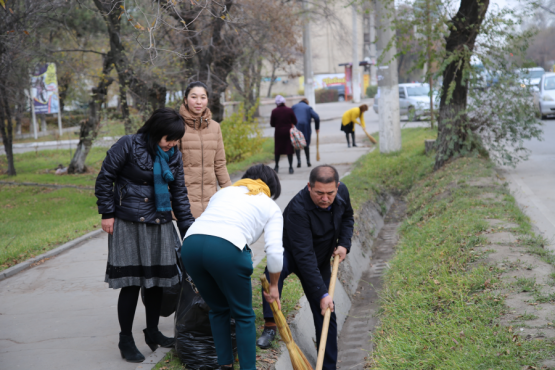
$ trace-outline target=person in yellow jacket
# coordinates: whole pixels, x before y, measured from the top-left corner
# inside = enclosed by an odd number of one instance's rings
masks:
[[[353,147],[357,147],[355,140],[355,130],[354,123],[358,124],[365,128],[364,116],[364,112],[368,111],[368,106],[365,104],[361,105],[361,106],[350,109],[343,114],[342,119],[341,131],[345,131],[348,147],[351,147],[349,137],[349,133],[352,138]]]

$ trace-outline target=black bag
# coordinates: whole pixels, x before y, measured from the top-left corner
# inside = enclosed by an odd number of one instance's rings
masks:
[[[170,287],[163,287],[163,295],[160,316],[164,317],[168,317],[176,311],[182,286],[182,274],[183,268],[180,251],[180,247],[176,252],[176,259],[179,275],[180,281],[176,284]],[[141,288],[141,297],[143,304],[145,299],[144,292],[144,285]]]
[[[198,292],[192,280],[184,270],[183,275],[184,276],[181,292],[175,317],[175,324],[176,352],[181,360],[187,367],[187,369],[200,370],[210,370],[219,368],[215,346],[211,330],[209,315],[210,309]],[[233,318],[230,323],[234,357],[236,357],[237,349],[235,334],[235,323]]]
[[[340,130],[345,132],[346,133],[350,133],[354,131],[354,123],[352,122],[348,123],[350,124],[344,125],[341,122],[341,126]]]

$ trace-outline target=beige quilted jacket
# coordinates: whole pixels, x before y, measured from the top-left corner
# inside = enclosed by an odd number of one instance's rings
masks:
[[[211,111],[207,108],[201,117],[194,117],[183,104],[180,109],[180,115],[185,119],[185,134],[179,144],[183,157],[185,179],[193,216],[197,219],[206,208],[211,197],[216,193],[218,184],[223,188],[231,185],[230,177],[227,171],[224,146],[220,125],[211,118]]]

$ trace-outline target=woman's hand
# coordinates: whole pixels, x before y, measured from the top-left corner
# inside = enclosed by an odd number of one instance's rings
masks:
[[[279,290],[277,285],[270,285],[269,292],[270,293],[263,292],[264,297],[268,303],[272,303],[272,302],[276,301],[278,305],[278,307],[281,311],[281,306],[279,296]]]
[[[113,218],[109,218],[111,219],[102,219],[101,223],[102,227],[102,231],[103,230],[108,233],[108,234],[113,235],[113,227],[115,219]]]

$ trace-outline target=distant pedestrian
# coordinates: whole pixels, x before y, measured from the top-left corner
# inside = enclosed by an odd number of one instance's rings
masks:
[[[311,120],[314,119],[315,125],[315,129],[318,134],[320,126],[320,119],[318,115],[313,108],[309,106],[309,102],[307,98],[303,98],[299,103],[293,105],[292,109],[294,112],[297,119],[297,127],[303,134],[305,138],[307,144],[304,149],[306,157],[307,165],[309,167],[311,167],[310,156],[310,151],[309,147],[311,140],[311,135],[312,131],[311,126]],[[296,154],[298,162],[296,167],[301,168],[301,157],[300,150],[296,150]]]
[[[256,337],[255,314],[253,310],[251,276],[253,272],[253,262],[250,248],[264,232],[265,246],[270,283],[270,292],[263,297],[270,303],[275,300],[279,303],[278,283],[283,263],[283,218],[279,207],[274,200],[278,198],[281,192],[281,185],[276,172],[267,166],[260,164],[250,167],[243,177],[232,186],[217,192],[213,197],[205,212],[196,221],[186,234],[182,249],[182,258],[185,268],[192,278],[202,297],[210,308],[210,322],[220,369],[233,369],[234,358],[231,339],[230,318],[235,318],[237,346],[240,368],[246,370],[256,370]]]
[[[185,92],[185,96],[179,112],[184,119],[185,133],[178,146],[182,154],[184,169],[186,173],[185,182],[188,189],[191,206],[191,211],[194,217],[198,218],[207,207],[211,197],[218,191],[218,185],[223,188],[232,185],[226,166],[226,158],[220,124],[212,119],[212,115],[208,105],[209,94],[207,86],[199,80],[189,84]]]
[[[176,340],[164,336],[158,329],[164,287],[171,287],[179,282],[179,275],[176,263],[176,248],[180,248],[181,242],[172,222],[172,210],[177,219],[177,226],[183,236],[193,221],[184,179],[182,155],[175,147],[184,133],[183,118],[171,108],[157,109],[135,135],[127,135],[118,140],[108,151],[95,185],[95,194],[97,198],[98,211],[102,216],[102,229],[108,233],[108,260],[105,279],[111,289],[121,288],[117,307],[119,323],[121,329],[118,346],[124,359],[129,362],[142,362],[145,358],[137,348],[132,335],[132,327],[140,289],[145,288],[144,301],[146,317],[145,341],[153,351],[159,346],[171,349]]]
[[[357,147],[355,140],[355,123],[359,124],[361,127],[365,128],[364,116],[364,112],[368,111],[368,106],[365,104],[351,109],[345,112],[342,117],[342,121],[341,130],[345,132],[346,136],[348,147],[351,147],[349,137],[349,133],[352,139],[353,147]]]
[[[290,133],[291,128],[295,127],[297,123],[297,119],[293,110],[285,105],[285,98],[279,94],[275,99],[275,102],[277,106],[271,113],[270,123],[271,127],[275,127],[275,166],[274,171],[279,172],[279,163],[281,154],[286,154],[289,162],[289,173],[293,175],[294,171],[292,166],[294,149],[291,142]]]

